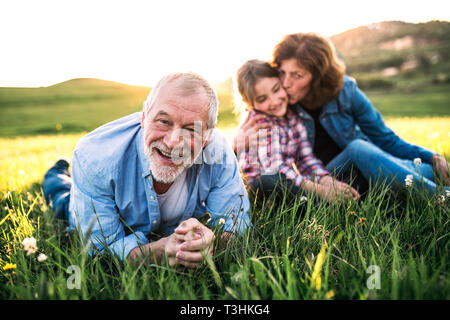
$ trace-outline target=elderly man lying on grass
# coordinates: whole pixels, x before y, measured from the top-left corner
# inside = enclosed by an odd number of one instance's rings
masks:
[[[101,126],[81,139],[74,151],[72,162],[72,179],[68,171],[69,163],[62,158],[44,176],[43,189],[46,200],[52,204],[58,218],[68,219],[70,229],[78,229],[81,235],[92,243],[91,253],[97,249],[102,252],[107,248],[124,259],[136,261],[143,257],[151,257],[159,264],[167,262],[172,266],[198,267],[208,255],[213,255],[214,232],[197,220],[208,212],[212,215],[208,226],[212,228],[221,221],[225,237],[235,232],[243,232],[250,226],[249,215],[249,200],[241,178],[234,153],[224,137],[214,128],[217,122],[218,102],[216,94],[208,82],[198,75],[190,73],[177,73],[163,77],[153,89],[144,104],[143,112],[133,114]],[[147,238],[151,232],[163,236],[159,240],[151,241]]]

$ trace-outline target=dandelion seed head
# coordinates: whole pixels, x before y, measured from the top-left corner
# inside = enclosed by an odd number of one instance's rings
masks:
[[[422,162],[421,158],[415,158],[413,161],[416,166],[418,166],[422,164]]]
[[[225,224],[225,219],[221,218],[220,217],[218,224],[218,225],[222,225]]]
[[[414,179],[413,175],[409,174],[411,175],[407,175],[405,179],[405,186],[407,187],[411,187],[413,183],[413,177]]]
[[[41,252],[37,258],[38,263],[39,262],[43,262],[43,261],[47,260],[48,257],[44,254],[42,253]]]
[[[23,247],[24,245],[24,249],[27,253],[27,257],[28,256],[35,253],[37,250],[37,243],[35,238],[33,237],[26,237],[22,242]]]

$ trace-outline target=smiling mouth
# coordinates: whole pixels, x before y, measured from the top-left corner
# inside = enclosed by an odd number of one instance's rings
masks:
[[[281,107],[279,106],[275,107],[271,109],[272,112],[277,110]]]
[[[272,112],[275,112],[279,111],[282,107],[282,105],[279,105],[269,110]]]
[[[154,149],[158,154],[160,156],[164,159],[168,160],[172,162],[176,162],[184,159],[182,150],[179,151],[178,155],[173,154],[173,152],[168,152],[161,150],[158,148],[154,148]]]

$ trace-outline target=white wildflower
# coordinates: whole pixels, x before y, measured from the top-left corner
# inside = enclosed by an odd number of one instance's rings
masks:
[[[43,262],[43,261],[47,260],[48,257],[44,254],[42,253],[41,252],[37,258],[38,263],[39,262]]]
[[[450,197],[450,190],[446,190],[445,193],[446,193],[446,197]]]
[[[220,217],[218,224],[218,225],[222,225],[225,224],[225,219],[221,218]]]
[[[23,247],[24,245],[24,249],[27,253],[27,256],[33,254],[37,251],[38,248],[37,247],[36,239],[33,237],[28,238],[27,236],[22,242]]]
[[[444,205],[445,201],[445,196],[443,195],[439,195],[437,199],[437,203],[441,205]]]
[[[300,202],[305,202],[309,199],[305,196],[302,196],[300,199]]]
[[[409,174],[411,175],[407,175],[405,179],[405,186],[407,187],[411,187],[413,182],[413,175]]]
[[[418,166],[422,164],[422,162],[421,158],[415,158],[413,161],[416,166]]]

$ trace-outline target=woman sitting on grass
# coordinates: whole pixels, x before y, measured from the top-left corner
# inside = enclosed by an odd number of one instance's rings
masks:
[[[260,135],[258,144],[239,153],[238,157],[240,166],[246,178],[250,189],[256,190],[259,186],[266,195],[274,189],[274,185],[269,184],[268,189],[261,176],[268,173],[279,173],[275,176],[280,179],[283,185],[287,184],[294,194],[301,194],[302,190],[314,193],[330,202],[335,199],[341,194],[347,198],[359,198],[358,192],[346,184],[335,180],[323,166],[322,162],[315,157],[312,151],[303,122],[288,106],[288,97],[280,82],[278,71],[271,67],[269,63],[257,60],[250,60],[241,67],[237,74],[237,83],[240,95],[249,108],[248,119],[261,115],[257,122],[270,125],[269,136]]]
[[[372,105],[353,79],[345,75],[345,68],[342,62],[337,58],[333,44],[325,38],[316,34],[297,33],[286,36],[275,48],[273,55],[273,66],[279,70],[281,83],[288,96],[288,102],[295,109],[295,114],[303,120],[307,129],[309,142],[314,146],[313,151],[323,162],[328,172],[343,173],[354,163],[367,181],[387,183],[397,191],[413,186],[433,193],[437,191],[434,175],[440,176],[446,186],[450,186],[449,167],[444,157],[421,147],[405,142],[386,126],[380,114]],[[239,128],[237,136],[254,136],[258,130],[265,127],[248,118]],[[248,141],[234,138],[234,149],[243,149]]]

